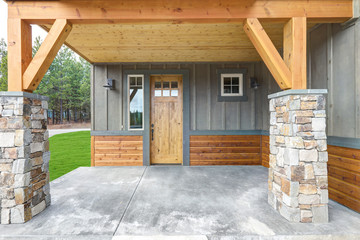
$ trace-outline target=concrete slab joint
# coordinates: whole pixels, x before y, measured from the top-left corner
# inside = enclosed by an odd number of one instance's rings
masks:
[[[268,181],[269,185],[268,198],[269,204],[290,222],[316,223],[320,223],[328,222],[328,190],[327,167],[326,118],[325,98],[326,90],[292,90],[280,92],[282,94],[273,94],[269,96],[270,102],[270,134],[269,177]]]
[[[0,223],[5,224],[24,223],[45,209],[50,203],[49,180],[49,173],[48,169],[50,156],[47,128],[47,114],[48,98],[34,94],[26,93],[0,92],[0,213]]]

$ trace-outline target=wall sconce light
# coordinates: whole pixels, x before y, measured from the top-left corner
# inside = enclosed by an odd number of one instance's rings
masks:
[[[255,77],[251,77],[250,80],[251,88],[254,88],[252,89],[257,90],[260,86],[260,84],[258,83],[256,78]]]
[[[102,86],[108,90],[114,90],[115,88],[115,80],[113,79],[108,78],[107,81],[106,85]]]

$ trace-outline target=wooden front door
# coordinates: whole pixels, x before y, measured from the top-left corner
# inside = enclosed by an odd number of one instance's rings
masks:
[[[151,109],[150,132],[150,158],[151,164],[182,164],[183,157],[183,93],[182,76],[178,75],[155,75],[151,77]]]

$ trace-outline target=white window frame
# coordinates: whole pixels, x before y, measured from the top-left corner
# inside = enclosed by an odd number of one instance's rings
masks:
[[[145,116],[144,109],[144,100],[145,96],[144,81],[144,75],[142,74],[131,74],[133,75],[128,75],[127,84],[128,82],[127,93],[128,97],[127,98],[127,104],[128,108],[127,112],[128,116],[128,130],[131,131],[143,131],[144,129],[144,114]],[[142,128],[135,129],[131,129],[130,124],[130,77],[142,77],[142,85],[143,95],[142,116]]]
[[[236,96],[234,97],[239,97],[243,96],[243,88],[244,74],[240,73],[225,73],[221,74],[221,96],[227,97],[231,97]],[[224,93],[224,78],[226,78],[227,77],[238,77],[239,79],[239,93]]]

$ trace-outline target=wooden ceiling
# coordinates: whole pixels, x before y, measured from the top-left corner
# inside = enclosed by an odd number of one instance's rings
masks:
[[[241,61],[259,61],[261,59],[253,45],[248,38],[243,29],[243,23],[183,23],[179,24],[165,23],[139,23],[135,24],[124,23],[120,24],[74,24],[71,32],[65,43],[91,63],[112,62],[210,62]],[[270,23],[264,22],[263,26],[274,44],[278,49],[282,48],[283,38],[283,23]],[[41,25],[47,30],[52,26],[48,25]],[[315,24],[309,24],[309,28]]]

